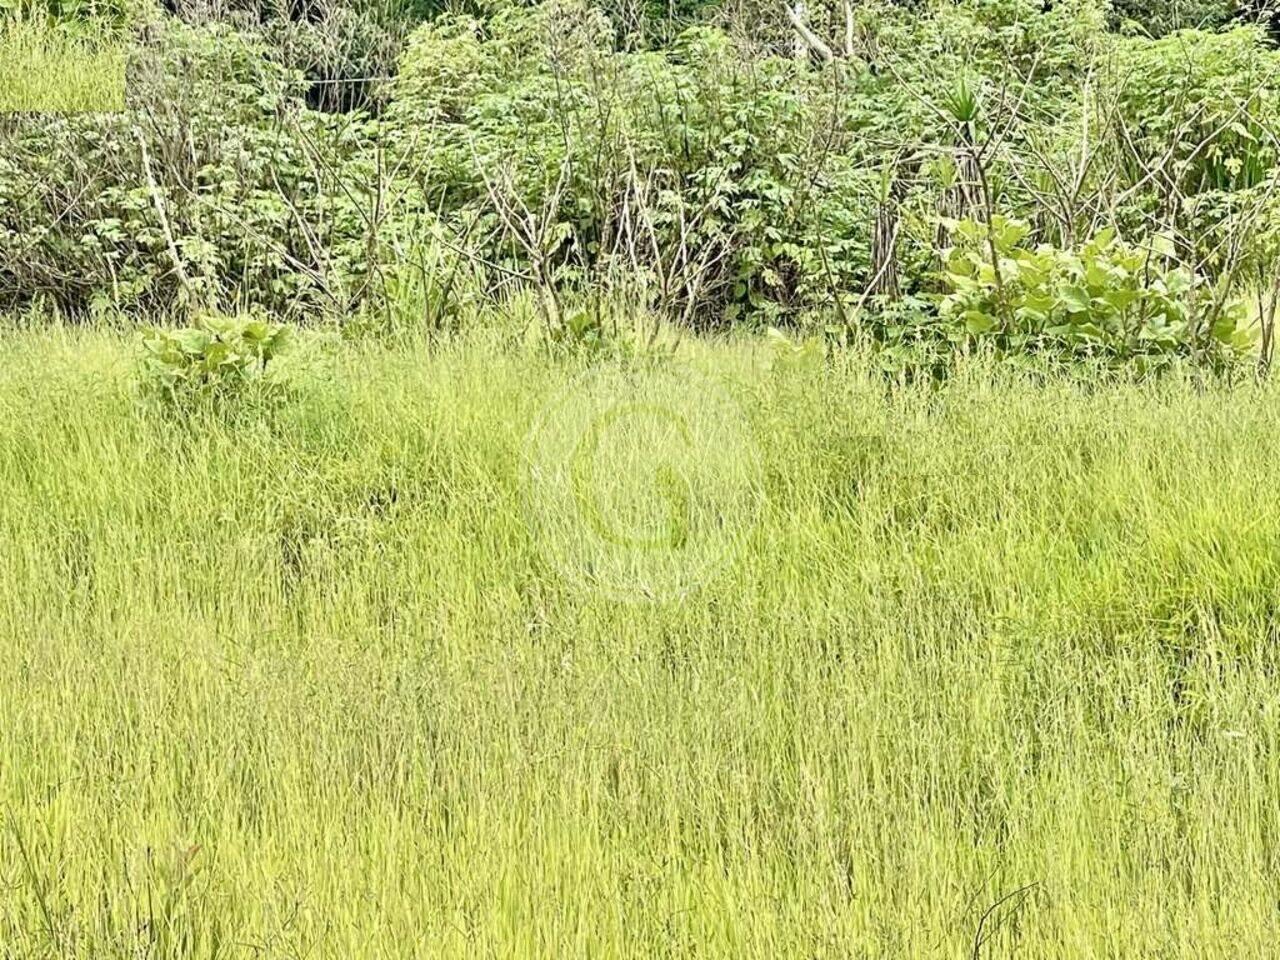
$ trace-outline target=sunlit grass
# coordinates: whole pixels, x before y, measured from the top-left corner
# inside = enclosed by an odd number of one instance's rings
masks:
[[[1139,957],[1274,957],[1280,856],[1280,484],[1280,397],[1272,387],[1029,385],[973,368],[941,390],[888,391],[857,357],[790,362],[763,343],[684,344],[680,355],[722,382],[750,425],[766,496],[743,549],[696,593],[660,604],[626,602],[566,578],[532,537],[524,469],[530,425],[588,363],[545,356],[480,334],[433,347],[341,348],[335,370],[278,411],[208,412],[183,421],[138,406],[128,384],[132,347],[115,336],[8,334],[0,374],[0,938],[7,955],[95,957]]]
[[[47,20],[0,17],[0,112],[37,112],[66,113],[119,111],[124,105],[127,48],[125,42],[105,29],[97,30],[90,24],[79,24],[75,30],[64,24],[60,27]]]

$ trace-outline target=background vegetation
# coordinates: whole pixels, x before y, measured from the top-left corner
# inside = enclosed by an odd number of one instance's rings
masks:
[[[1244,356],[1267,365],[1275,305],[1276,54],[1265,7],[1108,6],[1101,0],[982,0],[813,6],[798,32],[793,8],[748,2],[683,6],[589,5],[582,0],[440,8],[402,0],[350,4],[180,1],[169,11],[121,8],[135,36],[126,111],[57,121],[18,115],[0,121],[0,304],[15,310],[38,304],[70,317],[125,313],[180,321],[210,309],[232,314],[261,307],[285,319],[397,331],[451,326],[468,306],[537,290],[550,333],[569,331],[578,312],[620,302],[701,330],[777,324],[877,344],[883,364],[935,371],[959,350],[985,343],[1001,355],[1102,358],[1146,368],[1179,358],[1219,366]],[[944,262],[966,244],[978,295]],[[1015,224],[1018,248],[997,249],[995,222]],[[1055,265],[1043,278],[1018,276],[1032,262]],[[1084,262],[1115,243],[1126,253]]]

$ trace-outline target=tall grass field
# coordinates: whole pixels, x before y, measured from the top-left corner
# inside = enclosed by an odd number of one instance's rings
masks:
[[[123,110],[128,48],[123,40],[91,22],[75,25],[54,23],[46,19],[6,16],[0,11],[0,114],[19,112],[52,113],[93,113]]]
[[[98,958],[954,958],[1273,957],[1280,938],[1280,483],[1280,395],[1273,386],[1036,380],[969,363],[942,387],[889,386],[852,353],[826,358],[748,336],[632,354],[586,356],[520,346],[491,331],[430,344],[327,346],[286,396],[175,409],[138,391],[135,340],[114,333],[4,333],[0,371],[0,956]]]

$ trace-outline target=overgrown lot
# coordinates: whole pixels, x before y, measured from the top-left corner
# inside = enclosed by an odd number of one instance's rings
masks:
[[[619,0],[0,0],[0,39],[65,75],[0,62],[0,960],[532,958],[1272,958],[1280,938],[1280,484],[1280,394],[1272,370],[1280,281],[1280,15],[1268,0],[885,0],[624,2]],[[106,112],[85,112],[73,58],[108,38],[128,95]]]

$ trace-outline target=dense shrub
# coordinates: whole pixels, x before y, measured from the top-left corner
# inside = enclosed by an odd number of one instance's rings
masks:
[[[1179,32],[1154,42],[1131,38],[1120,42],[1115,55],[1115,89],[1119,92],[1116,121],[1126,128],[1117,135],[1121,143],[1132,146],[1128,178],[1139,182],[1153,167],[1167,168],[1174,185],[1185,195],[1212,189],[1235,189],[1257,184],[1276,161],[1275,147],[1264,130],[1280,107],[1280,54],[1270,47],[1259,27],[1240,27],[1223,33]]]
[[[1247,310],[1239,300],[1219,301],[1203,279],[1165,261],[1173,247],[1158,239],[1142,247],[1125,243],[1110,230],[1102,231],[1073,251],[1042,245],[1029,247],[1027,224],[997,216],[990,226],[969,221],[955,225],[958,244],[946,258],[945,275],[950,291],[942,302],[941,317],[952,322],[951,335],[989,342],[1005,353],[1047,352],[1070,357],[1093,357],[1115,362],[1161,359],[1181,355],[1217,362],[1247,349],[1252,341],[1243,324]]]
[[[181,421],[194,416],[201,425],[210,416],[233,421],[243,417],[260,422],[264,414],[273,418],[298,400],[323,400],[332,384],[335,336],[321,331],[298,331],[259,312],[231,315],[210,312],[197,315],[187,325],[151,327],[141,332],[134,370],[135,396],[142,409]]]
[[[71,314],[108,306],[159,312],[180,305],[266,306],[290,316],[317,307],[342,308],[363,267],[351,245],[363,228],[357,207],[361,199],[338,189],[338,171],[356,156],[364,140],[360,124],[340,124],[297,108],[298,77],[269,60],[252,40],[221,25],[193,28],[171,21],[156,29],[131,68],[129,109],[125,113],[54,118],[10,116],[0,120],[0,305],[15,306],[39,294]]]
[[[609,21],[577,3],[502,10],[486,23],[451,16],[422,29],[409,42],[390,119],[402,143],[427,152],[421,183],[434,205],[456,212],[472,206],[481,212],[481,234],[492,239],[487,255],[553,284],[571,284],[621,271],[643,275],[655,298],[684,316],[708,321],[749,308],[783,310],[820,299],[865,277],[875,171],[859,170],[844,152],[845,122],[825,81],[783,58],[739,58],[724,35],[708,29],[691,29],[663,51],[615,52]]]
[[[255,30],[264,39],[269,55],[282,66],[300,72],[307,82],[306,98],[312,108],[338,112],[382,105],[386,80],[392,76],[405,38],[414,25],[443,8],[441,0],[164,0],[168,9],[192,23],[227,22]]]

